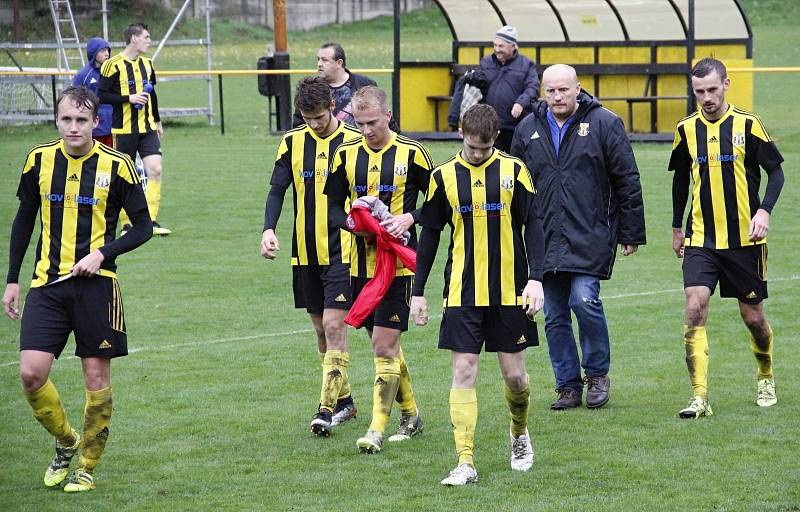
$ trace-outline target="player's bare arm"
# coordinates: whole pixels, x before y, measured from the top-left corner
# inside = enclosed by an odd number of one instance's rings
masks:
[[[528,316],[532,318],[543,308],[544,300],[544,295],[541,281],[529,280],[522,292],[522,306]]]
[[[272,229],[268,229],[263,232],[261,244],[261,253],[262,257],[272,260],[276,259],[277,253],[280,249],[277,237]]]
[[[763,240],[767,235],[769,228],[770,213],[763,209],[759,208],[749,224],[748,235],[749,240],[755,242]]]
[[[414,217],[409,213],[405,213],[397,216],[392,216],[381,222],[380,225],[386,229],[388,233],[395,237],[399,238],[403,233],[409,230],[414,223]]]
[[[8,283],[3,298],[4,313],[13,320],[19,320],[19,311],[18,307],[19,301],[19,283]]]
[[[681,228],[673,228],[672,233],[672,248],[675,253],[677,258],[683,258],[684,252],[685,234]]]
[[[427,325],[428,319],[428,306],[426,298],[423,296],[412,296],[410,306],[412,317],[416,325],[421,326]]]
[[[72,267],[71,272],[74,277],[89,277],[97,274],[103,261],[105,260],[105,256],[98,248],[81,259]]]

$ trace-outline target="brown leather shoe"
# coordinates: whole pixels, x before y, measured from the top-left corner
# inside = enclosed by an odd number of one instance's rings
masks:
[[[608,401],[610,397],[609,393],[610,387],[610,378],[606,375],[600,376],[586,376],[585,381],[588,385],[587,396],[587,400],[586,404],[588,408],[599,408],[605,405]]]
[[[557,400],[552,403],[550,408],[553,410],[562,410],[570,408],[575,408],[581,406],[581,393],[570,387],[567,387],[557,390],[559,396]]]

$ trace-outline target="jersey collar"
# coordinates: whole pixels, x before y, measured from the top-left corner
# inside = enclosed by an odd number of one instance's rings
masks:
[[[494,148],[492,152],[491,156],[482,163],[478,165],[471,164],[464,159],[461,154],[461,150],[458,152],[456,157],[458,162],[464,166],[472,171],[480,172],[485,170],[493,161],[497,159],[499,153],[498,149]]]

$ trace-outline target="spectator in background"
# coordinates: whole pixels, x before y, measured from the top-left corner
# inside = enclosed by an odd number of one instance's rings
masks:
[[[352,97],[359,88],[370,85],[377,86],[376,82],[366,76],[354,73],[347,69],[345,52],[340,44],[333,42],[327,42],[322,45],[318,52],[318,60],[317,65],[318,75],[329,85],[335,105],[333,113],[337,119],[355,127],[355,123],[350,103]],[[301,126],[304,122],[299,110],[295,109],[293,120],[293,127]],[[393,131],[400,131],[396,120],[393,116],[388,127]]]
[[[467,84],[478,87],[483,95],[483,102],[492,106],[497,113],[500,121],[500,130],[494,147],[509,153],[515,128],[524,117],[532,111],[532,104],[538,98],[539,82],[535,64],[529,59],[518,52],[516,27],[504,26],[497,31],[493,43],[494,53],[481,59],[479,68],[467,74],[465,80]]]
[[[105,40],[98,37],[92,37],[87,43],[86,49],[88,62],[76,75],[73,79],[72,86],[83,86],[87,88],[97,95],[99,94],[100,72],[100,67],[110,56],[110,44]],[[92,137],[96,140],[105,144],[110,147],[113,147],[113,139],[111,134],[112,114],[113,107],[108,104],[101,104],[99,107],[99,123],[92,133]]]

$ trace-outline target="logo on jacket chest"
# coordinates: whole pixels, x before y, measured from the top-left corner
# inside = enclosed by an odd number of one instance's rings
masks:
[[[586,137],[589,133],[589,122],[585,123],[581,122],[579,125],[578,129],[577,134],[582,137]]]

